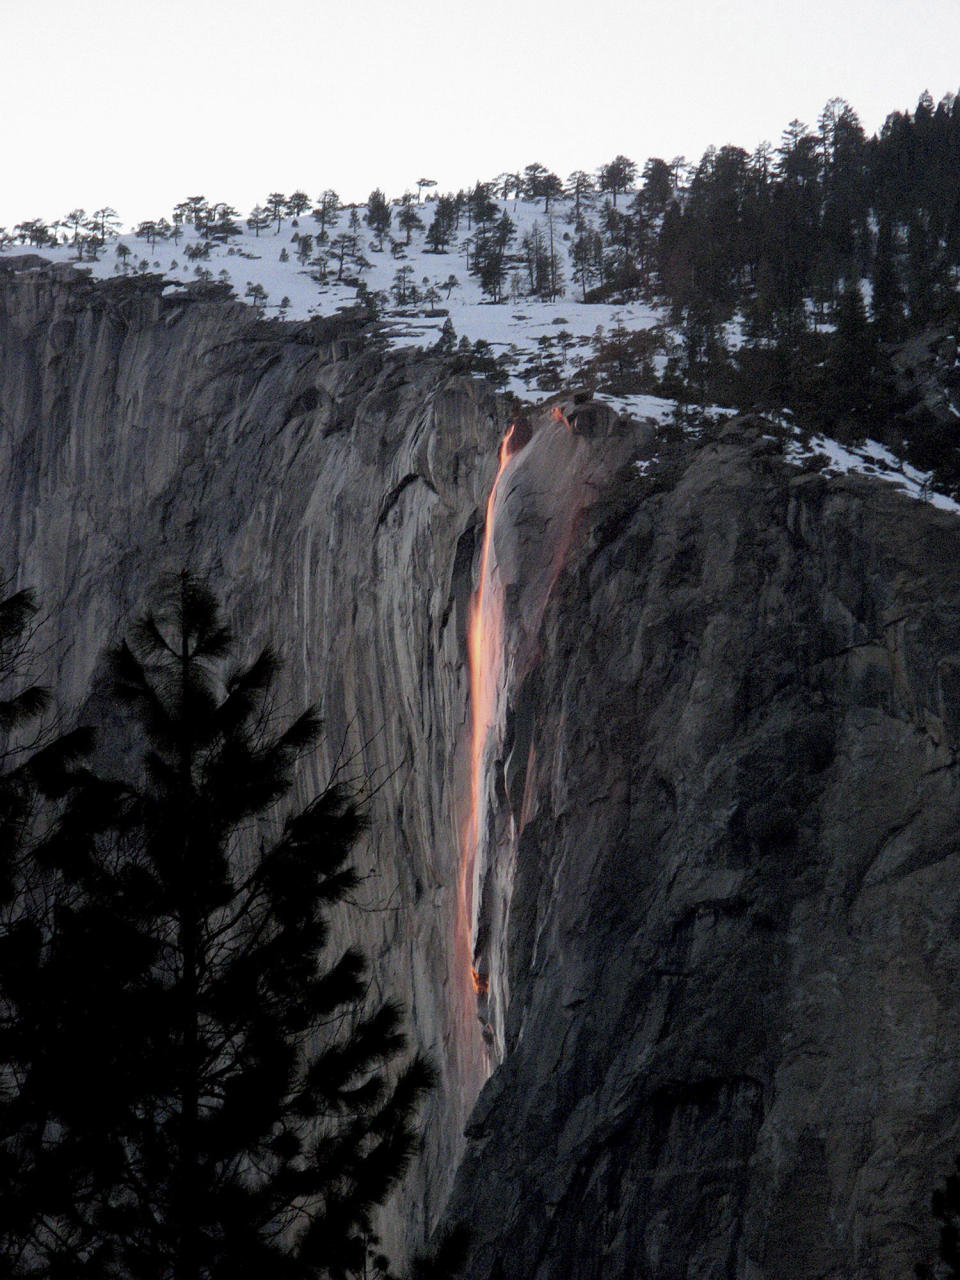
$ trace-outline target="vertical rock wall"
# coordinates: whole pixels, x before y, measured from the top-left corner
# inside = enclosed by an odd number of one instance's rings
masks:
[[[457,935],[457,896],[466,742],[465,632],[477,529],[504,424],[492,395],[468,379],[446,379],[427,358],[385,357],[354,318],[283,328],[252,322],[247,308],[207,296],[165,299],[150,287],[93,288],[68,271],[40,271],[0,279],[0,572],[37,591],[47,613],[37,648],[46,654],[46,675],[70,710],[96,700],[99,657],[143,605],[159,572],[189,564],[210,577],[251,654],[270,639],[285,658],[281,704],[294,709],[316,701],[325,721],[325,749],[300,778],[301,799],[317,791],[335,772],[362,787],[369,801],[370,834],[357,856],[365,878],[357,912],[345,913],[342,937],[359,940],[373,961],[375,994],[399,998],[408,1010],[413,1039],[437,1062],[441,1084],[427,1107],[424,1157],[408,1181],[385,1237],[395,1250],[422,1239],[440,1213],[462,1145],[465,1120],[488,1071],[469,971],[469,943]]]
[[[532,711],[537,784],[527,785],[510,910],[504,1064],[483,1089],[451,1209],[477,1232],[470,1277],[535,1278],[903,1276],[935,1246],[928,1196],[960,1150],[960,928],[957,743],[960,738],[960,529],[956,520],[865,480],[828,481],[787,468],[759,430],[728,428],[723,439],[607,489],[555,588],[540,632],[542,656],[515,700]]]

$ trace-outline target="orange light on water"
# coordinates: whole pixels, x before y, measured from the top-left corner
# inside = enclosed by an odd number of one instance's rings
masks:
[[[473,921],[473,877],[479,837],[479,816],[484,768],[484,752],[490,728],[494,720],[503,649],[502,600],[491,584],[491,548],[494,532],[494,511],[500,479],[509,460],[517,450],[515,425],[511,425],[500,445],[497,473],[487,501],[481,556],[479,584],[470,606],[467,635],[471,713],[471,750],[470,807],[461,866],[461,902],[468,939]],[[487,980],[471,969],[474,988],[478,995],[487,993]]]
[[[499,465],[493,488],[495,492],[495,488],[506,463],[518,450],[515,440],[516,430],[516,424],[511,424],[501,443],[498,456]],[[493,494],[492,490],[491,499]]]

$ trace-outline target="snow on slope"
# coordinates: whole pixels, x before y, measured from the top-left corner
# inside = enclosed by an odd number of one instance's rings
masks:
[[[555,237],[565,284],[563,296],[553,303],[526,296],[494,305],[483,294],[478,279],[468,273],[463,244],[467,232],[464,223],[444,254],[429,251],[424,229],[412,229],[409,247],[396,221],[400,205],[394,203],[391,235],[401,244],[393,252],[389,234],[380,249],[364,218],[366,207],[356,207],[361,224],[357,243],[368,264],[361,273],[366,289],[383,297],[381,318],[391,346],[432,346],[449,317],[458,339],[488,342],[493,354],[509,353],[515,358],[507,389],[522,400],[541,400],[546,393],[537,385],[535,372],[543,339],[552,340],[551,355],[558,363],[562,383],[576,382],[575,356],[587,352],[596,333],[619,326],[628,331],[659,327],[667,344],[676,341],[663,312],[644,302],[584,303],[571,276],[569,202],[555,201],[553,208]],[[294,320],[330,314],[358,303],[357,283],[336,280],[337,263],[328,264],[326,281],[319,280],[317,267],[298,261],[296,239],[300,233],[316,237],[317,226],[307,214],[296,223],[286,217],[278,232],[272,227],[256,235],[241,222],[242,232],[227,244],[206,241],[188,224],[178,242],[158,240],[154,247],[128,230],[108,244],[99,261],[75,264],[100,279],[141,272],[159,272],[171,281],[170,290],[202,278],[228,283],[238,298],[248,298],[251,287],[264,290],[261,309],[265,315]],[[911,496],[960,513],[960,504],[931,490],[929,477],[904,464],[876,441],[852,450],[822,436],[803,444],[799,438],[788,451],[788,460],[807,466],[815,457],[826,474],[860,473],[877,476],[904,489]],[[650,395],[604,396],[620,413],[664,423],[676,419],[676,402]],[[546,234],[546,219],[541,202],[497,199],[498,211],[508,213],[517,230],[509,252],[518,256],[524,235],[538,226]],[[410,268],[409,281],[422,295],[414,305],[396,306],[390,292],[399,268]],[[38,251],[50,261],[76,262],[75,250],[66,243]],[[347,230],[350,209],[343,209],[331,235]],[[418,208],[426,227],[432,219],[432,200]],[[210,256],[191,260],[189,252],[207,243]],[[727,334],[731,347],[739,346],[741,336],[734,323]],[[705,416],[721,416],[732,411],[713,406]],[[431,303],[422,297],[431,288],[437,295]],[[10,255],[31,252],[18,246],[7,251]],[[121,246],[130,251],[123,265]],[[568,335],[561,346],[556,335]]]
[[[853,474],[862,474],[882,479],[901,489],[910,497],[927,501],[941,509],[960,513],[960,503],[932,489],[929,474],[921,472],[897,457],[884,445],[869,439],[855,449],[819,434],[804,443],[799,439],[789,446],[786,453],[787,460],[800,465],[807,465],[815,461],[823,474],[830,476]]]
[[[495,305],[484,297],[478,280],[468,272],[462,244],[468,233],[465,220],[446,253],[430,252],[423,229],[413,229],[409,247],[395,219],[400,206],[394,205],[391,235],[402,244],[398,254],[391,252],[389,234],[379,252],[376,238],[363,221],[366,207],[357,207],[362,226],[359,236],[360,250],[370,264],[361,274],[366,289],[390,297],[380,312],[390,343],[395,346],[429,346],[436,342],[448,316],[458,337],[488,342],[494,355],[512,351],[517,364],[507,388],[523,400],[543,397],[531,370],[525,378],[519,370],[538,361],[538,339],[570,334],[567,357],[586,350],[597,328],[647,329],[661,323],[664,317],[647,303],[583,304],[572,280],[568,249],[571,232],[563,202],[553,205],[557,255],[567,282],[563,298],[552,303],[525,297]],[[111,278],[141,270],[157,272],[186,285],[201,277],[228,282],[238,298],[245,298],[251,285],[265,290],[264,315],[295,319],[328,314],[357,303],[357,284],[336,281],[337,263],[331,260],[325,283],[319,281],[317,268],[298,262],[296,234],[316,235],[317,227],[310,215],[302,215],[298,226],[286,217],[278,233],[273,227],[256,235],[242,223],[242,232],[227,244],[209,243],[209,258],[193,260],[187,255],[204,241],[189,224],[178,242],[158,240],[153,248],[128,230],[107,246],[99,261],[76,264],[98,278]],[[537,224],[546,232],[542,202],[497,200],[499,211],[507,211],[517,230],[509,251],[520,255],[523,236]],[[649,396],[617,400],[620,410],[663,419],[674,416],[674,403]],[[405,268],[422,299],[412,306],[398,307],[390,293],[398,269]],[[40,255],[53,261],[77,261],[72,246],[65,244],[39,250]],[[349,210],[344,209],[331,235],[347,230]],[[418,209],[426,226],[432,219],[432,201],[427,201]],[[561,376],[575,377],[571,359],[564,358]],[[421,297],[430,287],[439,295],[431,304]],[[121,245],[130,252],[123,267],[117,251]],[[343,274],[354,275],[357,269],[348,265]],[[457,285],[447,287],[449,276],[456,276]],[[17,246],[7,252],[20,253],[29,251]]]

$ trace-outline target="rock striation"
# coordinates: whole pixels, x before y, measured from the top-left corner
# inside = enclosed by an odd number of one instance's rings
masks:
[[[863,478],[830,479],[785,463],[777,435],[756,419],[735,420],[711,439],[672,441],[573,395],[526,418],[486,511],[508,418],[503,401],[421,353],[385,354],[359,314],[303,326],[257,325],[243,306],[203,292],[167,298],[157,282],[104,288],[61,269],[27,269],[0,276],[0,569],[39,591],[48,609],[43,639],[65,705],[96,701],[99,653],[136,610],[158,570],[188,561],[214,581],[251,646],[277,638],[287,658],[285,696],[321,703],[328,746],[300,781],[306,795],[338,768],[367,781],[371,816],[359,926],[379,990],[405,1000],[418,1040],[436,1057],[442,1082],[427,1113],[423,1155],[387,1228],[393,1243],[417,1243],[440,1219],[472,1225],[471,1280],[900,1278],[934,1247],[927,1199],[960,1148],[960,772],[960,520]],[[477,774],[467,641],[486,529],[498,644]],[[468,839],[473,775],[477,776],[475,833]]]
[[[96,701],[101,653],[136,616],[159,573],[188,563],[211,580],[253,653],[270,640],[285,658],[282,705],[320,704],[327,746],[300,779],[304,800],[336,774],[368,789],[372,830],[359,858],[365,888],[343,931],[372,957],[376,992],[404,1001],[418,1041],[437,1062],[441,1083],[426,1112],[425,1153],[386,1241],[422,1239],[439,1214],[464,1143],[464,1124],[487,1071],[466,953],[456,951],[459,817],[468,684],[463,659],[475,537],[505,420],[490,391],[466,379],[443,379],[439,366],[421,357],[385,357],[356,315],[304,326],[260,325],[246,308],[205,290],[165,298],[155,283],[104,289],[58,267],[0,278],[0,572],[34,588],[47,610],[37,649],[48,655],[48,678],[70,711]]]

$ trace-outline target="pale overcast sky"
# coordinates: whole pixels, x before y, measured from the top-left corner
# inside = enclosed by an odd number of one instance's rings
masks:
[[[828,97],[846,97],[871,134],[894,109],[912,109],[924,88],[936,99],[960,89],[960,0],[632,0],[488,0],[467,6],[455,0],[125,0],[44,0],[42,7],[0,0],[0,117],[3,129],[0,225],[111,204],[126,223],[169,214],[174,202],[194,193],[236,204],[242,213],[271,191],[336,189],[344,200],[362,200],[376,184],[395,197],[425,175],[450,190],[538,160],[564,176],[576,167],[592,170],[621,151],[641,164],[650,155],[698,157],[709,144],[775,142],[794,116],[812,125]]]

